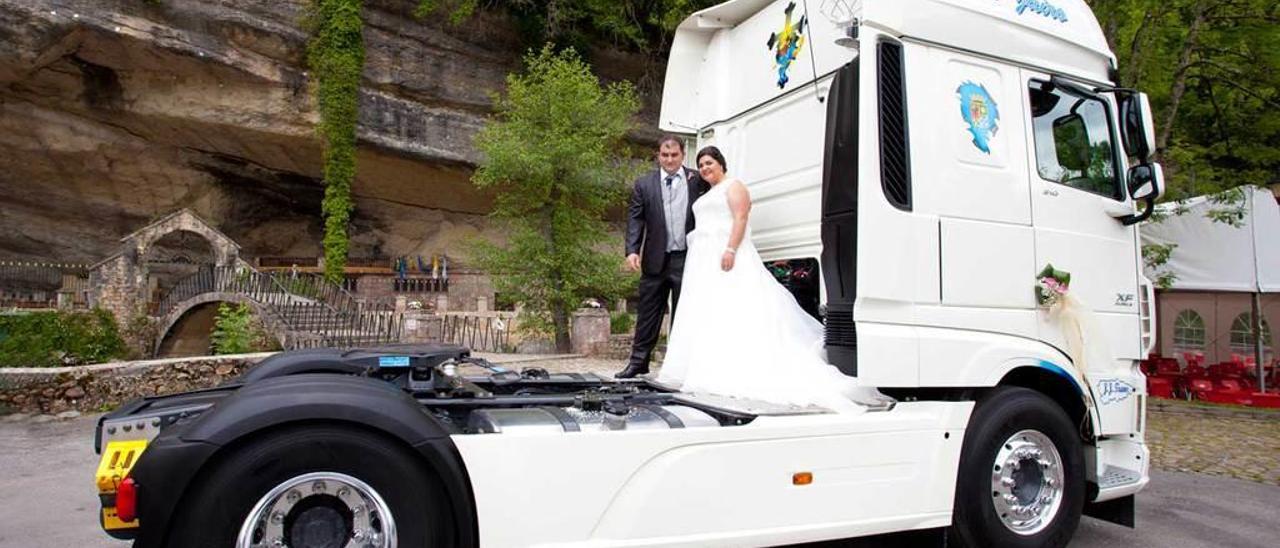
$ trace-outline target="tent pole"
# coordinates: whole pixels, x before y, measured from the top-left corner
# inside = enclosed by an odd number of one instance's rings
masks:
[[[1258,380],[1258,392],[1266,392],[1263,355],[1263,347],[1264,335],[1262,331],[1262,320],[1261,313],[1260,292],[1254,292],[1252,302],[1252,326],[1255,342],[1255,349],[1254,347],[1256,371]]]

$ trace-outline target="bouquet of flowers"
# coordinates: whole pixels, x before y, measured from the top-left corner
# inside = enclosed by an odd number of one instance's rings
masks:
[[[1068,293],[1071,279],[1070,273],[1055,269],[1050,263],[1037,276],[1037,283],[1035,289],[1038,304],[1043,307],[1052,308],[1060,304]]]

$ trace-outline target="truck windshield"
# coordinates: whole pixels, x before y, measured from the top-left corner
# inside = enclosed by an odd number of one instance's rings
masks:
[[[1099,98],[1080,94],[1072,90],[1046,82],[1032,81],[1029,87],[1038,172],[1044,179],[1115,199],[1122,199],[1117,175],[1110,119],[1107,105]]]

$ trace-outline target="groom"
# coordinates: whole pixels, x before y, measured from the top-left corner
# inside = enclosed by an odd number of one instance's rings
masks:
[[[651,354],[657,340],[669,297],[673,317],[678,303],[686,249],[686,234],[694,229],[692,203],[709,189],[709,185],[699,177],[696,171],[683,167],[685,153],[683,140],[671,135],[664,135],[659,142],[658,158],[659,168],[637,179],[629,204],[626,240],[626,263],[629,269],[642,272],[639,288],[638,317],[629,365],[614,377],[624,379],[648,373]]]

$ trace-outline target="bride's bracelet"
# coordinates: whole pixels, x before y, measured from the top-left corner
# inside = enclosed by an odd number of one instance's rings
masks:
[[[736,249],[729,247],[725,248],[725,252],[731,254],[736,255]]]

